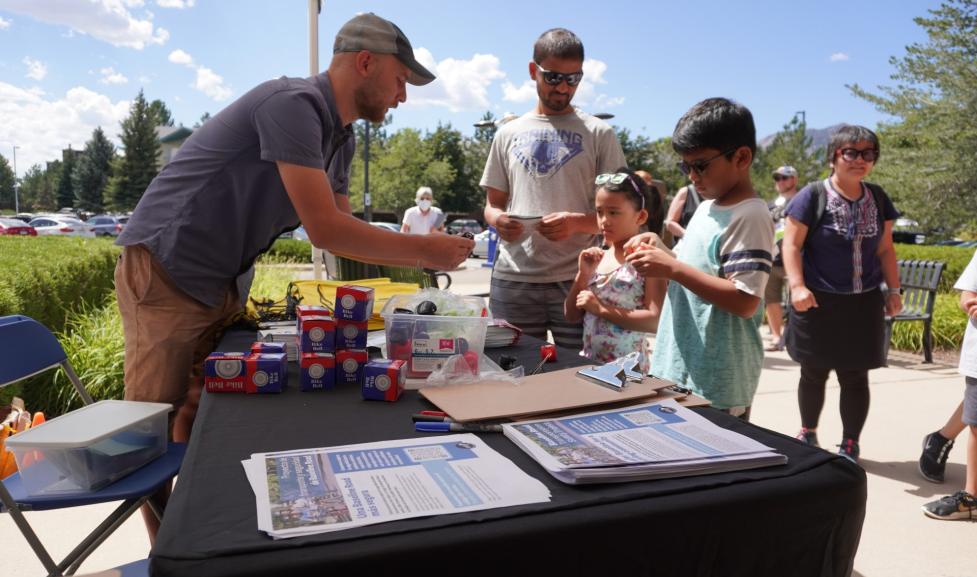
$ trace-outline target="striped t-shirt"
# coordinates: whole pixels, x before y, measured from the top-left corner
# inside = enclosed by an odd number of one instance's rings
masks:
[[[752,317],[745,319],[720,309],[673,280],[669,285],[660,321],[651,366],[651,374],[690,388],[720,409],[750,405],[759,380],[763,357],[763,346],[759,333],[763,312],[762,301]],[[717,206],[713,200],[703,202],[697,210],[676,250],[678,259],[708,274],[730,279],[740,291],[762,298],[771,267],[774,232],[766,203],[757,197],[729,206]]]

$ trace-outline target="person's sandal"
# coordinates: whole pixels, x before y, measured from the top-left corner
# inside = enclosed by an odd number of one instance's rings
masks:
[[[769,352],[782,351],[783,347],[781,344],[779,339],[775,340],[768,340],[764,347],[764,350]]]

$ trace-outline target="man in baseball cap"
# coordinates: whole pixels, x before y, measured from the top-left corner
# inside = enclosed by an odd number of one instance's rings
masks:
[[[786,276],[780,249],[784,232],[784,218],[783,213],[789,200],[797,194],[797,171],[793,166],[785,165],[776,169],[772,174],[779,197],[768,205],[775,228],[775,245],[773,262],[766,287],[764,297],[769,328],[771,335],[764,349],[770,351],[783,350],[783,309],[781,304]]]
[[[303,224],[313,245],[347,257],[373,263],[450,270],[466,259],[475,244],[471,239],[443,234],[405,235],[380,229],[353,217],[348,197],[349,173],[355,149],[352,125],[358,118],[381,123],[388,111],[407,99],[407,84],[424,85],[435,77],[415,60],[411,46],[399,27],[373,14],[360,14],[344,25],[337,36],[332,61],[326,71],[308,78],[282,77],[262,83],[244,94],[194,131],[145,191],[118,243],[124,247],[116,268],[116,288],[125,338],[125,397],[130,400],[164,402],[175,405],[170,437],[179,443],[188,441],[202,389],[202,364],[207,353],[216,349],[221,330],[241,309],[249,294],[255,260],[282,234]],[[154,516],[144,514],[152,541],[157,525]],[[161,506],[166,500],[167,487],[153,499]]]
[[[414,86],[423,86],[437,78],[415,59],[411,44],[402,31],[395,24],[372,13],[360,13],[342,26],[335,39],[333,53],[368,51],[379,54],[393,54],[410,70],[411,74],[407,81]]]

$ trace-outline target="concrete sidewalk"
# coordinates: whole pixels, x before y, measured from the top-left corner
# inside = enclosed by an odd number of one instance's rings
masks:
[[[961,488],[964,482],[965,458],[964,436],[950,454],[945,485],[927,483],[916,470],[923,436],[940,428],[962,397],[963,380],[954,367],[943,364],[921,364],[921,357],[894,352],[890,353],[890,367],[873,371],[870,376],[872,399],[870,415],[861,440],[862,464],[868,475],[867,512],[855,566],[855,576],[969,577],[977,574],[977,553],[974,549],[977,523],[936,521],[923,516],[920,505]],[[753,423],[792,436],[800,428],[796,392],[800,369],[784,352],[767,353],[752,413]],[[30,521],[57,558],[66,554],[81,535],[106,515],[115,505],[107,505],[52,512],[27,513]],[[140,518],[128,520],[82,567],[82,572],[93,572],[143,558],[148,554],[148,544]],[[45,573],[8,516],[0,516],[0,552],[6,577],[37,576]],[[833,445],[840,442],[841,426],[838,410],[839,388],[833,376],[829,384],[818,436],[826,449],[835,450]],[[469,260],[464,269],[452,272],[452,290],[464,294],[488,293],[490,270],[480,266],[483,261]],[[790,515],[790,503],[784,503],[784,514]]]

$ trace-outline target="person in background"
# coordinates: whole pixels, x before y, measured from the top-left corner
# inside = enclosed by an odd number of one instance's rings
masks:
[[[959,302],[960,307],[967,315],[968,319],[959,362],[959,372],[965,376],[964,400],[941,431],[932,433],[924,439],[924,450],[919,462],[921,472],[927,479],[942,483],[946,459],[954,439],[964,427],[968,430],[966,474],[964,488],[955,493],[924,505],[923,510],[928,517],[944,520],[977,520],[977,252],[953,287],[961,292]]]
[[[598,363],[605,363],[640,351],[640,365],[643,372],[648,373],[649,365],[647,342],[649,333],[656,332],[667,281],[659,278],[641,278],[630,264],[625,262],[625,244],[644,229],[660,230],[663,210],[659,193],[648,188],[641,178],[622,166],[616,172],[599,175],[595,181],[597,188],[595,203],[598,223],[608,249],[593,247],[580,252],[577,276],[564,303],[566,318],[573,321],[582,319],[584,326],[582,355]],[[655,222],[649,222],[649,214],[655,214]]]
[[[653,232],[662,237],[669,247],[671,246],[666,235],[670,236],[664,226],[664,210],[667,200],[667,186],[663,181],[654,179],[652,175],[648,172],[643,170],[635,170],[634,174],[642,179],[650,190],[655,191],[659,198],[657,204],[657,210],[662,213],[659,215],[649,213],[648,221],[646,222],[645,227],[649,232]],[[658,222],[663,223],[657,226],[658,231],[651,228]]]
[[[375,263],[451,269],[466,258],[474,244],[471,240],[449,235],[408,236],[373,227],[352,215],[347,195],[350,166],[355,148],[352,125],[358,118],[381,123],[389,109],[407,100],[406,84],[425,85],[435,77],[415,60],[410,42],[396,25],[371,13],[361,13],[343,25],[335,38],[333,58],[326,72],[307,78],[282,77],[262,83],[240,97],[195,131],[149,185],[116,243],[123,246],[114,275],[125,340],[124,378],[126,400],[173,403],[172,440],[188,442],[202,391],[204,358],[216,348],[223,327],[240,311],[249,294],[255,260],[282,234],[303,225],[313,245],[344,256]],[[158,526],[154,516],[143,507],[151,542]],[[168,494],[168,485],[154,499],[161,508]]]
[[[794,167],[786,165],[780,167],[773,172],[773,177],[778,194],[777,198],[768,205],[774,225],[775,235],[775,242],[773,263],[764,296],[767,320],[770,330],[770,339],[765,347],[766,351],[778,351],[783,349],[783,309],[782,304],[785,275],[781,250],[784,227],[784,212],[788,202],[797,194],[797,171]]]
[[[879,159],[880,147],[877,135],[866,127],[844,125],[832,136],[826,153],[832,172],[828,178],[805,186],[787,205],[782,252],[790,293],[786,347],[791,357],[801,365],[798,397],[802,428],[797,438],[817,447],[817,426],[824,402],[826,381],[831,370],[836,372],[841,389],[840,408],[843,431],[839,454],[856,463],[860,455],[859,437],[867,418],[870,399],[868,371],[884,365],[884,315],[896,316],[902,308],[899,275],[891,229],[899,214],[881,187],[864,182]]]
[[[583,324],[566,319],[563,305],[576,273],[579,252],[595,245],[598,228],[594,205],[596,176],[627,164],[614,129],[601,120],[570,105],[583,76],[584,48],[579,38],[569,30],[558,28],[545,31],[536,41],[527,71],[535,84],[538,100],[533,110],[502,125],[495,134],[480,184],[486,191],[485,221],[496,229],[500,239],[490,286],[490,307],[495,317],[505,319],[532,336],[546,340],[549,331],[558,346],[581,349]]]
[[[625,249],[634,250],[626,259],[642,276],[669,280],[667,294],[659,323],[651,365],[651,374],[689,388],[712,402],[714,407],[748,421],[763,362],[763,346],[759,331],[762,315],[761,299],[770,269],[774,233],[766,203],[756,196],[749,173],[756,147],[755,124],[748,108],[724,98],[711,98],[694,105],[677,123],[672,140],[673,149],[683,157],[679,167],[705,199],[689,222],[682,242],[677,245],[676,256],[650,245],[650,232],[631,239]]]
[[[443,212],[438,208],[433,206],[433,193],[431,187],[422,186],[417,189],[415,196],[416,206],[405,210],[401,232],[416,235],[423,235],[435,232],[443,232],[444,220]]]
[[[684,236],[686,227],[703,199],[697,190],[694,184],[691,183],[678,191],[669,206],[664,223],[665,229],[670,233],[676,245]]]

